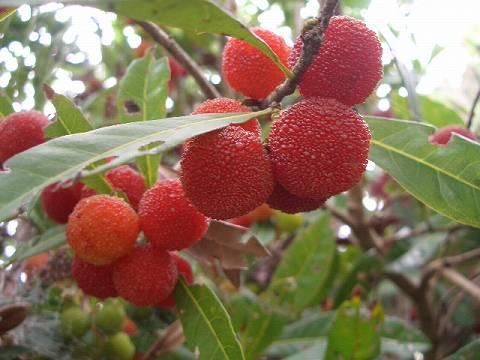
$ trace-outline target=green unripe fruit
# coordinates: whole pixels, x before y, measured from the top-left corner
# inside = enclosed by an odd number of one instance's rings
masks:
[[[90,323],[89,315],[82,310],[81,308],[77,307],[71,307],[62,312],[60,319],[61,323],[61,328],[64,336],[71,338],[80,337],[84,335],[89,329]]]
[[[114,334],[121,330],[122,326],[125,316],[125,312],[123,307],[120,303],[108,302],[95,314],[95,324],[98,329],[106,334]]]
[[[107,354],[109,359],[122,360],[130,360],[134,358],[135,352],[135,347],[129,336],[125,333],[119,332],[108,339],[106,346]]]
[[[303,214],[289,214],[278,211],[276,211],[273,218],[279,231],[283,232],[292,233],[298,229],[302,225],[303,221]]]

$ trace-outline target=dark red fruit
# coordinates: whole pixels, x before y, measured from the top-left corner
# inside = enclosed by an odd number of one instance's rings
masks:
[[[174,259],[168,252],[157,249],[151,246],[143,246],[136,248],[128,255],[120,259],[114,264],[113,279],[114,283],[119,295],[128,301],[138,306],[148,306],[155,305],[166,299],[172,292],[176,283],[178,271]]]
[[[113,265],[99,266],[92,265],[83,261],[79,257],[74,257],[72,264],[72,274],[79,288],[87,295],[93,296],[102,299],[110,297],[117,297],[117,292],[114,286],[112,275],[113,273]]]
[[[371,136],[367,125],[361,116],[348,107],[333,99],[307,98],[288,108],[272,126],[269,138],[270,157],[272,161],[276,181],[290,193],[299,197],[322,200],[347,190],[357,184],[365,170],[368,160],[369,143]]]
[[[285,78],[281,70],[265,55],[261,51],[249,44],[239,39],[231,38],[226,43],[223,53],[222,71],[227,83],[235,90],[248,97],[255,99],[263,99],[273,91]],[[277,55],[282,63],[287,64],[289,55],[291,50],[281,37],[267,30],[259,28],[255,28],[251,30],[259,37],[266,42]]]
[[[476,140],[476,136],[471,131],[466,128],[459,126],[453,125],[449,126],[439,129],[437,132],[430,136],[430,143],[440,145],[445,145],[449,143],[453,135],[453,134],[457,134],[472,140]]]
[[[70,214],[78,202],[80,201],[83,184],[77,183],[71,186],[65,187],[58,183],[47,186],[41,193],[41,203],[44,210],[48,217],[58,223],[62,224],[67,223]]]
[[[193,272],[189,262],[180,256],[174,253],[170,253],[175,261],[178,272],[179,275],[183,276],[184,281],[189,285],[193,283]],[[176,303],[175,298],[173,292],[168,298],[158,304],[159,307],[161,308],[170,310],[176,307]]]
[[[181,162],[182,170],[181,180],[187,197],[195,207],[207,216],[217,219],[229,219],[243,215],[264,203],[273,190],[273,181],[270,161],[262,145],[259,135],[239,127],[228,127],[219,131],[199,136],[190,141],[183,154]]]
[[[201,213],[189,202],[185,196],[180,180],[177,179],[173,180],[166,180],[158,183],[146,192],[142,198],[139,207],[140,226],[144,234],[151,244],[157,248],[165,250],[180,250],[191,246],[202,238],[208,227],[208,219]]]
[[[298,197],[290,193],[277,183],[275,187],[273,192],[267,201],[268,204],[274,209],[279,210],[286,213],[293,214],[301,212],[307,212],[312,211],[318,209],[325,203],[326,199],[319,199],[319,200],[308,198],[304,198]]]
[[[333,98],[347,105],[362,104],[373,91],[381,78],[383,71],[381,59],[382,51],[380,41],[374,32],[367,28],[363,22],[346,16],[336,16],[331,18],[329,25],[324,34],[322,45],[318,53],[314,58],[312,63],[303,76],[299,85],[300,93],[306,97],[316,96],[326,98]],[[289,59],[290,66],[293,67],[300,57],[304,42],[300,36],[296,41]]]
[[[14,113],[9,115],[3,119],[0,119],[0,171],[3,167],[3,163],[10,158],[17,154],[42,143],[45,141],[43,129],[48,125],[48,118],[41,113],[36,111],[30,111],[28,112],[24,112]]]

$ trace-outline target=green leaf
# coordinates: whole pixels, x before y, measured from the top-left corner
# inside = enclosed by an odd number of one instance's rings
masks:
[[[82,133],[93,130],[92,126],[80,110],[71,100],[64,96],[55,93],[52,89],[47,86],[43,86],[48,97],[56,109],[56,120],[45,129],[45,135],[50,138],[55,138],[67,135]],[[96,175],[82,180],[84,184],[100,193],[105,194],[113,194],[114,192],[110,184],[104,176],[100,175]],[[96,165],[92,164],[91,169],[95,168]]]
[[[273,277],[270,290],[274,292],[278,301],[291,305],[294,310],[299,311],[314,303],[320,303],[328,289],[332,277],[335,264],[336,254],[336,243],[330,225],[330,216],[325,213],[320,215],[318,219],[302,233],[298,235],[282,259],[276,272]]]
[[[342,304],[347,299],[351,298],[354,287],[362,283],[360,279],[365,279],[367,274],[381,271],[382,267],[382,263],[379,257],[373,253],[368,252],[361,255],[355,262],[353,267],[341,281],[338,289],[335,295],[334,302],[334,307],[336,308]]]
[[[480,339],[476,339],[471,342],[447,358],[446,360],[474,360],[478,358],[478,354],[480,353]]]
[[[138,20],[152,21],[159,24],[169,26],[178,27],[194,33],[215,33],[234,37],[245,41],[261,51],[267,56],[283,71],[285,75],[290,77],[291,73],[269,46],[262,40],[249,31],[246,26],[209,0],[119,0],[111,3],[115,12],[128,17]]]
[[[1,22],[8,18],[8,17],[16,12],[16,8],[4,8],[4,9],[0,11],[0,22]]]
[[[69,135],[51,140],[19,154],[7,161],[6,166],[11,169],[8,173],[0,174],[0,220],[8,217],[18,208],[24,205],[38,192],[45,187],[53,183],[70,179],[75,177],[90,164],[109,157],[116,156],[118,157],[107,165],[113,167],[137,157],[145,155],[139,148],[154,142],[162,142],[155,150],[160,152],[178,145],[189,138],[207,132],[224,127],[232,123],[241,123],[258,116],[269,113],[270,109],[264,111],[249,113],[221,114],[209,114],[194,115],[142,122],[137,122],[101,128],[85,133]],[[99,166],[98,171],[106,170]],[[93,172],[85,172],[86,176]]]
[[[333,312],[321,313],[306,313],[302,319],[290,324],[284,328],[281,338],[273,343],[268,350],[268,354],[276,358],[283,358],[309,349],[317,345],[324,346],[326,345],[326,338],[333,322],[335,313]]]
[[[382,339],[381,340],[382,354],[393,354],[402,359],[412,359],[415,352],[423,352],[429,349],[429,341],[419,330],[398,318],[390,317],[385,319],[381,332]]]
[[[183,280],[179,281],[175,290],[175,297],[178,311],[188,345],[191,349],[200,354],[200,359],[221,360],[229,359],[234,360],[238,360],[245,359],[240,343],[234,331],[230,317],[221,302],[213,292],[206,285],[199,285],[187,286]]]
[[[316,359],[322,359],[324,358],[327,345],[325,341],[322,342],[318,342],[306,349],[288,357],[284,359],[287,360],[295,360]]]
[[[2,120],[1,118],[6,116],[14,112],[11,101],[6,95],[0,95],[0,121]]]
[[[479,183],[480,163],[480,145],[472,141],[468,141],[458,136],[454,136],[448,146],[437,146],[429,143],[428,138],[433,132],[434,128],[427,125],[406,121],[400,121],[370,117],[366,118],[373,135],[370,152],[370,159],[376,163],[386,171],[407,191],[419,200],[439,213],[460,223],[480,228],[480,187]]]
[[[23,260],[40,253],[54,249],[64,244],[66,240],[65,233],[65,226],[57,226],[49,229],[41,235],[35,237],[31,240],[27,242],[16,248],[14,255],[9,259],[9,263],[12,263]]]
[[[418,96],[420,106],[423,120],[437,127],[444,127],[450,125],[464,125],[464,122],[457,112],[442,103],[425,96]],[[401,97],[397,94],[392,95],[392,108],[396,116],[401,119],[408,119],[410,115],[409,111],[407,98]]]
[[[133,61],[128,67],[125,75],[119,83],[118,100],[118,106],[120,114],[120,122],[144,121],[162,118],[166,115],[166,101],[168,94],[168,82],[170,78],[170,71],[167,57],[157,60],[151,51],[145,57]],[[156,182],[158,169],[161,159],[160,155],[149,155],[137,159],[138,166],[145,179],[148,186],[152,186]],[[138,112],[130,112],[132,107],[136,107]]]
[[[350,359],[361,360],[369,360],[375,358],[380,353],[380,337],[375,320],[369,319],[366,315],[362,314],[360,301],[345,302],[339,309],[336,314],[335,320],[328,335],[328,343],[326,360]]]

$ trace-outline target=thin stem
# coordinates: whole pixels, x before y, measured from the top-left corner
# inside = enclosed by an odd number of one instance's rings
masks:
[[[473,120],[475,115],[475,109],[477,105],[480,100],[480,87],[475,97],[470,110],[468,117],[467,124],[467,128],[470,130],[473,124]]]
[[[480,287],[472,281],[460,273],[453,269],[449,268],[442,268],[440,271],[441,276],[442,276],[447,280],[453,284],[460,288],[470,295],[478,302],[480,302]]]
[[[293,93],[295,90],[303,75],[313,61],[313,59],[318,52],[322,43],[323,38],[323,34],[329,23],[330,19],[333,15],[338,2],[338,0],[326,0],[324,3],[320,13],[320,17],[306,29],[305,28],[302,35],[303,45],[301,56],[292,70],[293,76],[280,85],[265,99],[260,104],[260,108],[266,108],[274,103],[278,103],[285,97]]]
[[[187,52],[167,33],[156,25],[150,22],[138,21],[137,23],[158,43],[162,46],[186,69],[193,77],[206,97],[209,98],[214,98],[221,97],[221,95],[212,83],[209,82],[204,76],[199,66]]]

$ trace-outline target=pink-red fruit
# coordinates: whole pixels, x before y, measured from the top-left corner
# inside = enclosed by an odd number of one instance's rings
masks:
[[[186,196],[197,209],[207,216],[216,219],[228,219],[240,216],[249,212],[266,201],[273,189],[273,180],[270,162],[261,142],[259,135],[237,126],[230,126],[221,130],[199,136],[190,141],[182,156],[181,165],[182,169],[181,180]]]
[[[95,265],[106,265],[129,253],[133,248],[139,232],[139,223],[138,216],[128,203],[118,198],[105,195],[96,195],[81,200],[74,209],[69,218],[66,231],[67,239],[69,244],[80,259],[88,263]]]
[[[174,253],[169,253],[175,261],[179,276],[182,276],[184,281],[190,286],[193,282],[194,278],[193,277],[193,272],[189,262],[180,256]],[[163,301],[158,304],[159,307],[165,309],[172,309],[176,307],[176,302],[173,292]]]
[[[430,141],[432,144],[443,145],[447,145],[450,141],[453,135],[453,134],[457,134],[472,140],[476,140],[476,136],[469,129],[459,126],[451,125],[453,126],[448,126],[440,129],[436,132],[430,137]]]
[[[87,295],[93,296],[102,299],[110,297],[117,297],[117,292],[114,286],[112,277],[113,271],[113,265],[97,266],[85,262],[76,256],[73,260],[72,265],[72,275],[80,289]]]
[[[267,201],[271,208],[285,212],[283,213],[293,214],[301,212],[307,212],[312,211],[318,209],[325,203],[325,199],[320,199],[302,198],[294,195],[285,190],[278,182],[275,186],[274,190]]]
[[[136,248],[128,255],[119,260],[114,264],[113,279],[118,294],[126,300],[138,306],[149,306],[158,304],[167,298],[172,292],[176,283],[178,271],[173,257],[166,251],[160,250],[148,245]]]
[[[288,192],[298,197],[322,200],[347,190],[358,183],[366,167],[368,160],[369,143],[371,138],[370,132],[367,125],[361,116],[348,107],[333,99],[307,98],[297,103],[281,113],[280,118],[273,123],[268,142],[276,181]]]
[[[66,187],[64,187],[57,182],[46,187],[41,194],[41,203],[44,210],[48,217],[58,223],[62,224],[67,223],[70,214],[81,198],[81,193],[83,184],[79,183]]]
[[[320,50],[307,70],[303,75],[299,85],[300,92],[305,97],[316,96],[326,98],[333,98],[347,105],[362,104],[373,91],[381,78],[383,70],[381,61],[382,49],[378,38],[374,32],[367,28],[363,22],[346,16],[333,16],[325,32]],[[300,57],[304,42],[300,36],[296,41],[289,59],[290,67],[294,66]]]
[[[208,227],[208,219],[201,213],[189,202],[185,196],[180,180],[176,179],[159,182],[145,193],[140,202],[139,209],[140,226],[146,237],[154,247],[165,250],[180,250],[191,246],[202,238]]]
[[[226,81],[233,89],[246,96],[255,99],[263,99],[273,91],[285,78],[281,70],[275,65],[273,61],[256,48],[242,40],[231,38],[226,43],[223,53],[222,71]],[[259,28],[253,28],[253,33],[266,42],[277,55],[283,64],[287,64],[291,49],[281,37],[267,30]]]
[[[3,167],[3,163],[10,158],[17,154],[42,143],[45,141],[43,129],[48,125],[48,120],[41,112],[34,111],[9,114],[6,118],[0,120],[0,171]]]

